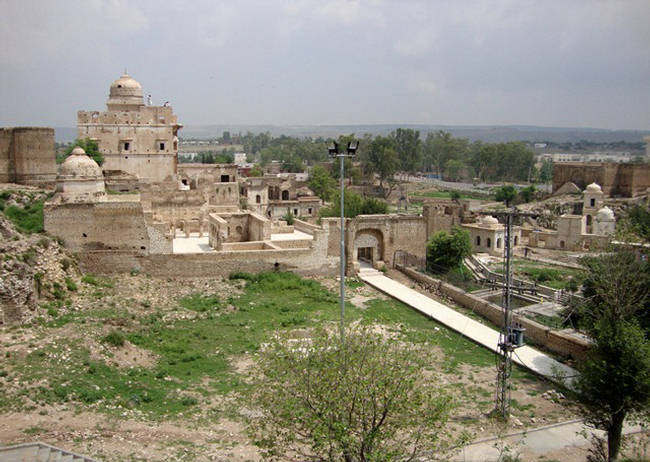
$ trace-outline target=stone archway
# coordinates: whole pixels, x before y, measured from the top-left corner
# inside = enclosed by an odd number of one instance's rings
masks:
[[[355,236],[353,250],[353,262],[362,262],[374,266],[377,261],[384,261],[384,247],[383,234],[380,230],[374,229],[364,229],[357,232]]]

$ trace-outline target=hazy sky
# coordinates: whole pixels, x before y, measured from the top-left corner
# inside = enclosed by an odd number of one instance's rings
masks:
[[[104,110],[110,84],[126,69],[152,95],[156,105],[169,99],[182,124],[344,124],[407,123],[471,125],[486,124],[526,124],[554,126],[650,129],[650,0],[505,0],[501,1],[265,0],[133,0],[0,0],[0,125],[76,126],[76,110]]]

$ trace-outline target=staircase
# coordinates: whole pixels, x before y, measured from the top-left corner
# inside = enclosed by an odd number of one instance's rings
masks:
[[[33,442],[0,448],[0,462],[99,462],[99,461],[67,451],[63,450],[42,442]]]

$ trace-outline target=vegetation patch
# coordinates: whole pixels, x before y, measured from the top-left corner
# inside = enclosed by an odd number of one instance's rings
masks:
[[[11,205],[5,208],[4,209],[4,214],[16,227],[20,231],[27,234],[38,233],[43,232],[44,228],[43,208],[44,200],[38,200],[27,204],[23,207],[19,207],[15,205]]]

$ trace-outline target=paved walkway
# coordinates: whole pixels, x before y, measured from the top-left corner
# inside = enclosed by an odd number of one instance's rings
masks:
[[[586,456],[587,449],[591,444],[590,437],[592,433],[604,438],[605,433],[587,426],[580,420],[574,420],[531,429],[506,435],[501,438],[492,438],[480,440],[467,445],[452,460],[460,462],[483,462],[499,460],[500,453],[499,446],[510,448],[513,455],[520,453],[524,456],[522,460],[538,460],[542,455],[553,452],[562,451],[578,448],[583,448]],[[623,434],[631,434],[643,431],[640,425],[625,425]]]
[[[491,350],[496,351],[499,338],[499,332],[464,315],[406,286],[387,277],[375,270],[364,269],[359,274],[360,279],[372,286],[456,331]],[[528,346],[524,346],[515,350],[514,362],[556,382],[560,382],[567,386],[571,386],[572,378],[577,374],[575,370]]]

